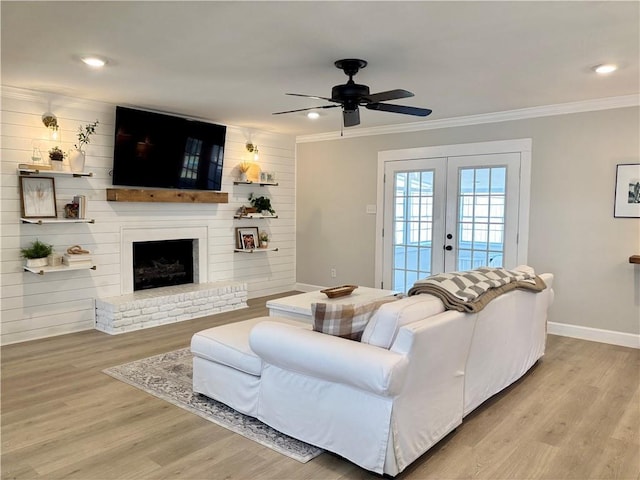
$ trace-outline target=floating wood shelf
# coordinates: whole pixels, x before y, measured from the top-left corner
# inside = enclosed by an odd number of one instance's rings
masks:
[[[633,255],[629,257],[629,263],[636,264],[640,264],[640,255]]]
[[[58,266],[54,266],[32,267],[23,266],[24,271],[26,271],[37,274],[42,275],[46,273],[58,272],[78,270],[96,270],[97,267],[94,265],[62,265]]]
[[[44,224],[67,223],[95,223],[95,219],[71,219],[49,218],[21,218],[20,220],[24,223],[33,224],[37,224],[41,225]]]
[[[280,185],[276,182],[262,182],[242,181],[233,181],[234,185],[248,185],[269,186],[277,186]]]
[[[63,170],[55,170],[44,168],[25,168],[19,167],[18,170],[19,175],[30,175],[61,176],[86,177],[92,177],[94,173],[90,172],[75,172]]]
[[[259,253],[271,251],[277,252],[279,248],[266,248],[246,249],[236,249],[238,248],[234,249],[234,252],[239,253],[252,253],[257,252]]]
[[[276,219],[279,217],[276,215],[266,215],[255,213],[250,213],[244,215],[238,214],[234,215],[235,220],[236,219]]]
[[[128,202],[160,202],[183,203],[228,203],[228,193],[224,192],[184,190],[138,189],[129,189],[109,188],[107,191],[107,201]]]

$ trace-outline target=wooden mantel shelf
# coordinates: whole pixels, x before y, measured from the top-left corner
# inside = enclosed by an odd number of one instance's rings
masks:
[[[145,189],[131,189],[107,188],[107,201],[126,202],[161,202],[184,203],[228,203],[228,193],[224,192],[204,191],[197,190]]]
[[[636,264],[640,264],[640,255],[633,255],[629,257],[629,263]]]

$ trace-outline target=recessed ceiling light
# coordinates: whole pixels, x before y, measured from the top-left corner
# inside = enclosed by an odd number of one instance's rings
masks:
[[[596,73],[601,74],[608,74],[613,72],[617,70],[618,69],[617,65],[613,64],[604,64],[594,67],[593,69]]]
[[[309,113],[308,111],[307,117],[310,119],[315,119],[319,118],[320,114],[318,112],[314,111],[310,111]]]
[[[81,57],[81,60],[86,64],[94,68],[100,68],[104,66],[107,62],[102,58],[95,56],[84,56],[86,57]]]

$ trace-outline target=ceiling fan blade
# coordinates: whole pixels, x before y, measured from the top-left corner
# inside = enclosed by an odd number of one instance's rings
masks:
[[[311,95],[302,94],[290,93],[286,93],[286,95],[303,97],[307,98],[311,98],[320,100],[324,100],[333,102],[337,102],[337,101],[328,97],[324,97]]]
[[[419,116],[426,116],[432,113],[432,110],[423,108],[399,105],[379,103],[372,103],[365,105],[365,108],[372,110],[384,111],[388,112],[404,114]]]
[[[364,99],[370,101],[368,102],[374,103],[391,100],[413,97],[414,95],[413,93],[406,90],[400,89],[393,90],[387,91],[371,94],[364,97]]]
[[[359,110],[357,108],[354,110],[343,110],[343,118],[344,126],[347,127],[355,126],[360,124]]]
[[[322,106],[306,108],[293,110],[277,112],[271,113],[274,115],[291,113],[305,111],[321,109],[334,108],[341,106],[339,105],[328,105],[326,106]]]

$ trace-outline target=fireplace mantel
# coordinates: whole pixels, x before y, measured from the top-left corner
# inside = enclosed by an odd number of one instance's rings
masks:
[[[107,201],[125,202],[161,202],[184,203],[228,203],[228,193],[224,192],[193,190],[151,189],[134,189],[108,188],[106,191],[106,197]]]

